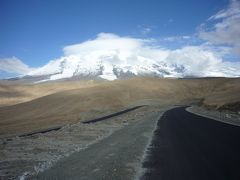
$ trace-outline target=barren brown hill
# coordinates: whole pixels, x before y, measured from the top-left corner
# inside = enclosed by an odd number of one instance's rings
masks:
[[[43,84],[35,85],[35,90],[37,93],[39,88],[40,95],[33,95],[30,99],[34,99],[30,101],[10,106],[0,107],[0,136],[19,134],[57,126],[61,126],[67,124],[91,118],[122,109],[133,106],[147,104],[156,104],[163,105],[184,104],[199,101],[208,106],[219,108],[227,104],[235,103],[239,103],[240,99],[240,79],[220,78],[186,79],[172,79],[150,78],[132,78],[134,79],[112,81],[99,84],[94,83],[86,86],[76,84],[80,82],[64,82],[55,84],[51,86],[51,84],[45,85]],[[24,87],[23,94],[30,91],[27,87]],[[14,86],[8,86],[10,93]],[[21,99],[22,94],[18,94],[19,89],[16,94]],[[35,99],[33,97],[41,97]],[[54,89],[51,92],[51,87]],[[13,97],[16,97],[13,92]],[[31,85],[29,88],[33,88]]]
[[[91,81],[80,81],[70,82],[66,81],[62,82],[51,82],[36,84],[16,84],[15,82],[7,81],[0,81],[0,107],[3,106],[7,106],[16,104],[29,101],[37,98],[51,94],[62,91],[67,90],[85,88],[92,87],[100,83],[99,81],[93,81],[89,80]]]

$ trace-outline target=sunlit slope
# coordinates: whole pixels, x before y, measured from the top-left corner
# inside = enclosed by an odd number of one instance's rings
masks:
[[[16,84],[16,82],[2,81],[0,81],[0,107],[3,106],[7,106],[16,104],[29,101],[40,97],[59,92],[67,90],[83,88],[92,87],[102,82],[92,81],[93,80],[89,81],[75,81],[74,83],[70,81],[70,82],[66,81],[62,82],[56,82],[56,81],[44,83],[36,84],[22,84],[20,83]]]
[[[77,89],[63,91],[48,95],[28,102],[0,108],[0,134],[17,134],[66,124],[101,115],[105,113],[125,108],[131,106],[146,104],[158,104],[162,105],[179,104],[184,104],[198,100],[201,100],[204,104],[216,107],[229,103],[240,101],[240,79],[211,78],[209,79],[171,79],[149,78],[135,78],[127,80],[122,80],[102,83],[92,87],[82,88],[75,88]],[[72,87],[73,85],[78,82],[71,82]]]

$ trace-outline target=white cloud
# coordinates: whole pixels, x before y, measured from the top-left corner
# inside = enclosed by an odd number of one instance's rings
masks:
[[[30,68],[17,58],[16,57],[1,59],[0,62],[0,70],[8,72],[12,72],[20,74],[38,75],[62,73],[52,77],[54,78],[59,78],[58,76],[70,77],[76,72],[76,68],[80,71],[91,72],[98,68],[98,64],[102,62],[105,68],[104,71],[105,75],[111,74],[113,66],[123,67],[126,69],[131,68],[134,72],[139,68],[144,67],[151,68],[153,64],[167,64],[167,68],[172,66],[170,65],[177,65],[177,67],[184,67],[184,71],[180,74],[173,72],[173,76],[240,76],[240,63],[236,62],[228,62],[223,60],[224,55],[229,54],[229,47],[214,46],[210,43],[206,43],[196,46],[187,46],[173,50],[156,45],[157,39],[144,39],[128,37],[123,37],[110,33],[99,33],[96,38],[77,44],[70,45],[63,48],[64,56],[60,58],[51,61],[41,68],[35,69]],[[182,37],[177,37],[177,39],[189,39],[189,36],[184,36]],[[61,69],[63,65],[65,69]],[[135,67],[134,71],[131,67]]]
[[[4,71],[5,72],[19,74],[23,75],[26,74],[32,70],[31,68],[30,68],[19,59],[15,57],[10,57],[12,58],[4,58],[0,59],[0,71]]]
[[[155,40],[153,39],[142,39],[127,37],[121,37],[115,34],[105,33],[100,33],[96,39],[89,40],[78,44],[67,46],[63,49],[65,56],[77,56],[83,59],[84,62],[89,63],[95,62],[105,56],[104,60],[111,64],[120,65],[139,65],[164,62],[167,63],[180,65],[185,67],[186,71],[184,75],[207,76],[239,76],[240,67],[239,63],[227,62],[223,60],[223,56],[229,52],[229,47],[215,47],[210,44],[206,43],[201,45],[195,46],[187,46],[174,50],[162,48],[158,46],[154,46]],[[192,38],[189,36],[176,36],[167,40],[183,39],[187,39]]]
[[[228,8],[224,9],[220,11],[216,14],[210,17],[209,20],[213,20],[225,18],[235,16],[235,15],[239,15],[239,13],[240,5],[239,0],[233,0],[229,1],[231,2]]]
[[[86,59],[86,62],[93,60],[99,59],[104,56],[109,56],[109,62],[119,64],[117,63],[133,64],[137,63],[138,56],[145,56],[151,59],[157,58],[160,60],[164,59],[168,55],[168,51],[164,49],[156,48],[150,44],[154,41],[150,39],[140,39],[128,37],[121,37],[114,34],[108,33],[99,33],[96,39],[91,40],[81,43],[64,47],[63,50],[65,56],[72,56],[70,55],[78,56],[82,58]]]
[[[186,69],[185,76],[198,76],[202,77],[207,76],[235,76],[236,72],[235,71],[240,69],[240,66],[236,67],[232,69],[229,69],[230,65],[232,68],[232,64],[236,64],[234,63],[230,63],[230,61],[227,65],[218,54],[202,46],[187,46],[180,49],[175,50],[171,51],[171,52],[167,58],[166,61],[171,63],[174,64],[183,65]],[[224,68],[227,68],[226,71],[223,71]]]
[[[147,34],[151,33],[152,29],[150,28],[143,28],[141,32],[143,35],[147,35]]]
[[[63,48],[64,55],[68,56],[69,55],[73,55],[84,56],[92,53],[93,52],[97,53],[100,55],[105,53],[105,51],[116,51],[116,50],[122,53],[136,49],[137,49],[142,46],[143,42],[143,40],[139,39],[134,40],[131,38],[126,37],[122,38],[114,34],[108,33],[102,33],[98,34],[96,39],[92,40],[89,40],[82,43],[67,46]]]
[[[154,28],[154,26],[139,25],[138,24],[137,28],[140,34],[144,36],[145,36],[151,33]]]
[[[210,42],[213,44],[220,45],[227,45],[232,47],[232,52],[238,55],[240,55],[240,1],[236,0],[232,0],[229,6],[225,9],[220,11],[216,14],[210,17],[206,23],[201,25],[199,32],[199,37]],[[213,23],[213,25],[209,25],[209,23]]]
[[[189,40],[193,37],[189,36],[185,35],[186,36],[174,36],[166,37],[161,40],[166,41],[172,42],[177,41],[179,41],[177,42],[182,41]]]

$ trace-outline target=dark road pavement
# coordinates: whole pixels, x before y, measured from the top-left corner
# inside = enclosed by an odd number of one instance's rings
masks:
[[[162,180],[240,180],[240,127],[227,124],[199,116],[193,114],[186,111],[184,107],[181,107],[166,111],[162,117],[158,122],[158,126],[154,133],[152,141],[148,149],[147,154],[143,163],[143,168],[146,170],[141,179],[147,180],[151,179]]]

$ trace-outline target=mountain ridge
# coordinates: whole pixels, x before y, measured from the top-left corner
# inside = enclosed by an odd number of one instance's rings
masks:
[[[51,61],[43,67],[39,68],[28,73],[27,76],[44,76],[49,75],[47,76],[51,76],[41,81],[56,80],[66,78],[70,78],[76,76],[80,76],[97,77],[108,80],[112,80],[119,79],[127,77],[136,76],[147,76],[168,77],[181,77],[185,70],[184,66],[180,66],[175,64],[169,64],[162,62],[157,63],[148,59],[145,59],[142,57],[144,61],[143,63],[130,64],[126,63],[117,63],[115,64],[110,61],[114,56],[110,56],[101,57],[96,60],[86,62],[78,56],[68,56],[66,57],[62,57],[56,60]]]

